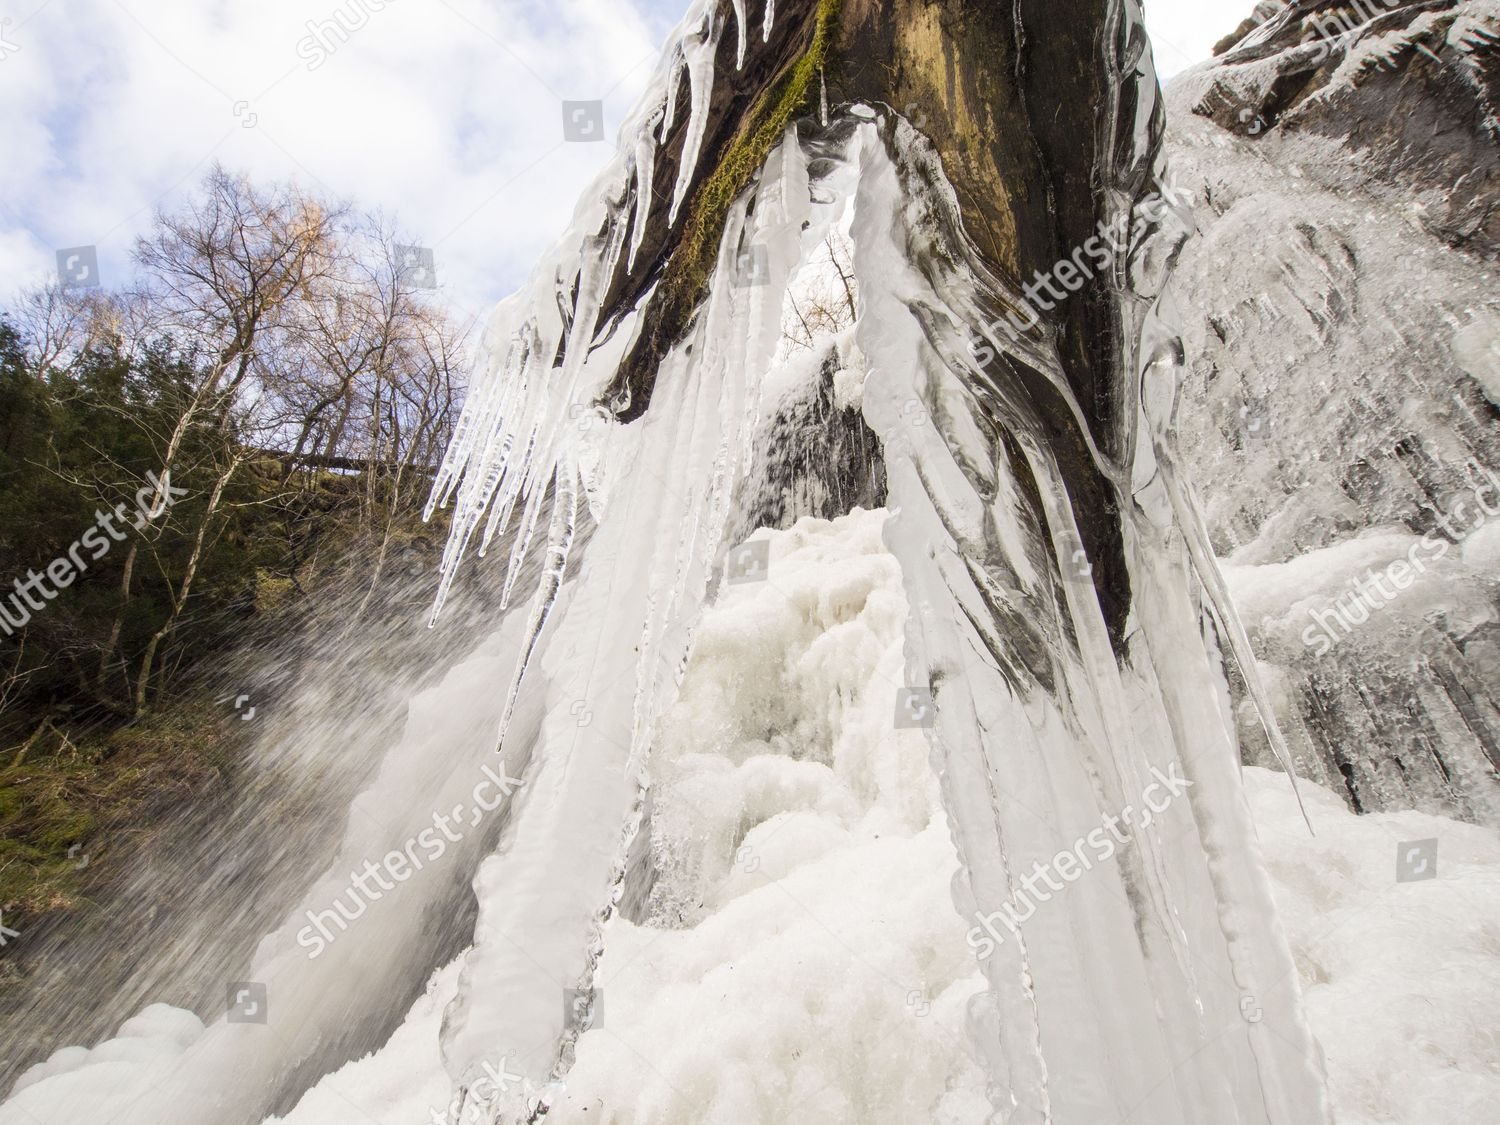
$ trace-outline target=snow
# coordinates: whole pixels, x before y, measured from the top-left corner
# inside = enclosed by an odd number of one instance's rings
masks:
[[[595,983],[603,995],[601,1026],[579,1037],[576,1062],[549,1121],[769,1125],[802,1115],[829,1122],[982,1122],[981,1078],[964,1045],[964,1005],[981,983],[948,887],[957,865],[919,732],[894,730],[890,713],[907,609],[894,560],[880,539],[885,512],[858,512],[833,522],[805,520],[789,531],[759,533],[772,547],[768,581],[726,586],[704,617],[678,702],[663,719],[653,833],[665,887],[658,899],[686,917],[611,921]],[[1309,839],[1284,775],[1250,767],[1245,790],[1342,1125],[1471,1125],[1500,1115],[1500,1047],[1493,1036],[1493,1013],[1500,1004],[1500,839],[1490,830],[1411,812],[1355,817],[1333,793],[1304,781],[1302,789],[1319,833]],[[437,1048],[441,1013],[457,992],[458,964],[439,970],[385,1048],[322,1079],[281,1122],[285,1125],[415,1125],[446,1109],[450,1088]],[[118,1048],[107,1045],[32,1069],[22,1083],[30,1089],[0,1111],[4,1125],[71,1120],[48,1112],[64,1069],[92,1083],[118,1082],[123,1069],[101,1070]],[[128,1026],[130,1037],[168,1055],[191,1043],[197,1020],[159,1005]],[[1398,843],[1437,839],[1436,879],[1396,883]]]
[[[648,918],[612,918],[593,984],[602,999],[600,1025],[579,1036],[573,1068],[548,1120],[682,1123],[783,1121],[792,1107],[830,1121],[927,1120],[958,1123],[983,1119],[982,1079],[965,1049],[964,1003],[983,984],[947,887],[957,867],[921,732],[893,725],[906,611],[898,567],[881,542],[885,512],[858,512],[831,522],[804,519],[788,531],[757,533],[771,545],[767,580],[726,586],[702,621],[678,702],[662,719],[650,831],[659,877]],[[458,983],[452,966],[440,973],[386,1049],[323,1080],[285,1119],[287,1125],[413,1121],[442,1085],[433,1012],[451,999]],[[374,1090],[387,1091],[388,1105],[376,1107]]]
[[[1408,559],[1414,551],[1425,560],[1431,560],[1435,552],[1422,551],[1423,538],[1397,526],[1364,529],[1356,536],[1304,554],[1286,562],[1252,566],[1226,565],[1225,569],[1236,599],[1247,619],[1263,624],[1283,617],[1296,618],[1312,606],[1326,605],[1348,590],[1351,584],[1386,569],[1395,561]],[[1426,562],[1429,572],[1415,576],[1420,585],[1409,588],[1388,604],[1406,616],[1419,618],[1431,609],[1434,602],[1453,602],[1464,568],[1447,559],[1444,555]]]
[[[1491,403],[1500,404],[1500,318],[1485,310],[1468,310],[1469,322],[1460,326],[1455,317],[1452,347],[1456,361],[1481,387]]]
[[[884,846],[836,847],[794,861],[804,876],[787,889],[845,935],[857,926],[857,961],[783,895],[768,896],[766,883],[785,874],[736,872],[735,880],[757,884],[745,909],[720,909],[698,930],[654,931],[621,923],[612,931],[605,963],[605,1029],[584,1035],[560,1120],[629,1123],[695,1121],[766,1125],[784,1121],[801,1102],[763,1102],[764,1089],[783,1077],[775,1063],[802,1046],[822,1066],[908,1098],[901,1110],[834,1111],[818,1120],[834,1122],[984,1122],[983,1111],[957,1087],[950,1117],[912,1105],[912,1089],[938,1092],[933,1057],[969,1079],[952,1050],[955,1033],[911,1042],[925,1027],[903,1003],[890,1004],[891,986],[862,962],[890,972],[912,948],[951,948],[959,924],[946,898],[953,860],[945,834],[931,828]],[[1500,993],[1500,840],[1489,830],[1415,812],[1353,816],[1335,794],[1304,780],[1301,791],[1319,830],[1310,841],[1284,774],[1252,767],[1245,770],[1245,785],[1281,920],[1288,932],[1310,1019],[1323,1053],[1339,1125],[1467,1125],[1500,1119],[1500,1048],[1492,1031]],[[440,1088],[430,1043],[430,1000],[424,999],[386,1050],[327,1079],[286,1120],[286,1125],[406,1125],[420,1118],[396,1090]],[[698,1093],[738,1050],[744,1101],[718,1116],[675,1116],[668,1078]],[[1412,884],[1395,882],[1398,843],[1437,838],[1437,878]],[[925,1018],[944,1030],[957,1026],[956,1003],[973,985],[973,978],[950,985]],[[871,989],[845,994],[840,977],[854,969]],[[609,1032],[629,1040],[664,1076],[656,1076]],[[380,1108],[363,1093],[376,1084],[394,1093]],[[769,848],[762,848],[763,865],[776,862]],[[872,1055],[889,1068],[871,1072]]]
[[[652,853],[661,873],[646,922],[612,921],[595,984],[603,993],[604,1025],[581,1036],[564,1098],[550,1114],[563,1123],[601,1120],[679,1123],[783,1120],[790,1107],[821,1120],[971,1120],[984,1083],[964,1047],[963,1004],[982,985],[947,888],[957,867],[920,732],[893,725],[906,609],[898,569],[880,541],[884,512],[857,512],[829,523],[805,518],[789,531],[764,536],[772,546],[767,580],[728,587],[703,620],[678,703],[664,719],[653,771]]]
[[[602,992],[601,1024],[578,1037],[575,1063],[548,1119],[566,1123],[772,1125],[798,1114],[829,1122],[984,1122],[983,1079],[966,1046],[965,1005],[983,985],[949,889],[958,867],[920,731],[894,729],[891,704],[902,679],[902,636],[908,612],[896,563],[881,541],[886,512],[858,512],[831,522],[804,519],[789,531],[757,533],[771,545],[768,580],[725,586],[704,616],[678,701],[662,720],[651,836],[660,876],[649,917],[611,920],[593,986]],[[1415,812],[1354,816],[1333,793],[1304,781],[1302,789],[1319,834],[1309,839],[1284,775],[1250,767],[1243,783],[1342,1125],[1468,1125],[1500,1116],[1500,1046],[1493,1036],[1493,1012],[1500,1008],[1500,840],[1493,831]],[[414,1125],[443,1119],[452,1089],[438,1048],[443,1011],[457,996],[460,961],[438,970],[386,1047],[329,1075],[307,1092],[280,1125]],[[61,1125],[106,1118],[141,1089],[154,1063],[172,1065],[201,1038],[202,1025],[193,1014],[155,1004],[94,1050],[71,1047],[27,1072],[0,1113],[2,1125]],[[1436,878],[1397,883],[1398,844],[1437,839]]]
[[[1302,787],[1319,832],[1311,841],[1300,824],[1284,774],[1249,767],[1246,784],[1283,923],[1294,950],[1308,1014],[1323,1049],[1339,1124],[1464,1125],[1500,1120],[1500,1044],[1495,1035],[1495,1013],[1500,1002],[1500,840],[1494,831],[1412,811],[1353,816],[1337,796],[1305,781]],[[1396,881],[1398,845],[1436,838],[1436,878],[1404,883]]]
[[[13,1087],[10,1098],[0,1108],[0,1122],[51,1121],[72,1121],[71,1105],[80,1101],[101,1107],[124,1103],[144,1094],[153,1063],[174,1064],[187,1052],[203,1033],[203,1023],[192,1013],[160,1003],[151,1005],[122,1025],[114,1037],[91,1049],[75,1046],[64,1048],[22,1074]]]
[[[600,975],[604,1027],[584,1034],[557,1121],[772,1124],[800,1111],[830,1122],[985,1121],[967,1085],[978,1080],[960,1050],[961,1001],[977,987],[976,976],[930,971],[964,947],[947,886],[956,864],[940,820],[912,833],[908,814],[886,813],[907,826],[894,836],[844,828],[851,810],[868,817],[883,806],[854,801],[845,784],[786,786],[776,805],[823,807],[815,813],[754,811],[744,843],[761,867],[748,873],[723,843],[739,795],[762,787],[744,780],[772,685],[821,643],[855,681],[894,661],[861,629],[812,629],[769,587],[736,589],[704,617],[705,663],[695,658],[671,723],[713,734],[668,738],[690,799],[709,793],[729,801],[706,809],[699,847],[717,837],[711,909],[692,927],[669,929],[613,922]],[[1416,812],[1354,816],[1331,792],[1304,781],[1301,790],[1319,830],[1310,841],[1285,775],[1249,767],[1245,788],[1342,1125],[1473,1125],[1500,1115],[1500,1048],[1493,1036],[1493,1013],[1500,1004],[1500,842],[1492,831]],[[428,1021],[426,999],[387,1050],[328,1079],[287,1118],[287,1125],[356,1125],[365,1119],[331,1095],[356,1096],[379,1074],[387,1088],[433,1088],[432,1056],[405,1037]],[[826,567],[823,581],[840,585],[836,538],[865,565],[889,561],[863,547],[878,513],[773,535],[776,582],[805,597],[814,566]],[[1403,885],[1395,881],[1398,843],[1437,838],[1437,878]],[[925,983],[932,1011],[919,1018],[900,990],[909,981]],[[914,754],[886,730],[875,754],[892,766]],[[371,1119],[383,1125],[407,1125],[411,1102],[394,1101]],[[757,607],[771,620],[765,634],[745,615]],[[731,759],[699,752],[703,742],[723,744]],[[933,801],[931,779],[914,791]],[[867,601],[856,622],[875,613]],[[834,792],[853,806],[840,812]]]

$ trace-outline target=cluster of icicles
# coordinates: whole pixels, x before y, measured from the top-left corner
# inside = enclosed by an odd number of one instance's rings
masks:
[[[983,526],[1003,527],[1009,573],[1042,592],[1050,581],[1032,562],[1078,541],[1065,482],[1048,449],[1027,445],[1044,490],[1046,542],[1022,529],[1012,503],[1024,491],[954,407],[973,403],[962,326],[984,322],[975,290],[1004,291],[995,279],[911,259],[914,234],[962,239],[956,203],[936,167],[937,199],[902,181],[885,146],[937,158],[905,122],[883,135],[870,109],[850,108],[862,121],[820,174],[845,178],[832,194],[854,202],[861,350],[877,368],[864,407],[886,450],[895,518],[887,534],[923,620],[908,627],[911,683],[945,667],[952,685],[939,699],[936,760],[965,876],[954,896],[966,916],[1005,901],[1025,860],[1057,854],[1083,821],[1139,793],[1151,750],[1190,763],[1197,787],[1181,830],[1199,835],[1201,851],[1172,853],[1148,839],[1112,885],[1099,880],[983,966],[993,994],[970,1018],[997,1103],[1028,1107],[1015,1121],[1083,1121],[1093,1098],[1067,1075],[1108,1071],[1112,1105],[1140,1105],[1154,1095],[1147,1077],[1178,1056],[1203,1065],[1158,1119],[1323,1122],[1287,955],[1273,926],[1265,877],[1255,867],[1215,684],[1186,591],[1196,578],[1217,626],[1251,681],[1255,668],[1166,440],[1180,357],[1148,336],[1150,446],[1140,456],[1141,496],[1154,515],[1133,517],[1140,543],[1130,577],[1157,669],[1118,665],[1094,600],[1070,586],[1049,644],[1063,678],[1051,689],[1006,680],[1003,636],[990,660],[967,612],[991,586],[954,561],[984,557]],[[618,269],[632,267],[648,220],[655,158],[678,113],[676,91],[686,70],[691,112],[668,222],[675,222],[695,172],[706,124],[723,2],[698,0],[674,37],[649,92],[623,132],[622,154],[585,195],[570,230],[525,291],[500,306],[486,340],[487,369],[480,372],[435,485],[429,512],[452,501],[455,512],[434,617],[476,532],[480,555],[517,520],[503,595],[510,600],[551,495],[545,559],[499,727],[503,752],[529,758],[527,786],[474,882],[481,915],[442,1034],[444,1060],[463,1106],[494,1122],[517,1108],[482,1095],[484,1063],[508,1043],[559,1044],[523,1061],[531,1090],[566,1073],[580,1026],[558,1012],[557,981],[589,989],[649,784],[643,763],[657,717],[679,679],[755,431],[760,382],[775,354],[785,287],[830,219],[810,191],[809,146],[793,129],[767,160],[755,190],[730,206],[709,293],[688,336],[657,370],[652,409],[630,426],[613,425],[596,403],[613,380],[640,308],[603,332],[602,302]],[[966,465],[994,465],[989,501],[974,494],[947,441],[903,418],[906,403],[941,404],[962,431]],[[768,276],[759,287],[734,284],[735,249],[748,243],[766,247]],[[579,581],[562,583],[579,525],[582,498],[598,525]],[[1239,1026],[1242,995],[1261,997],[1264,1023]],[[1120,984],[1072,996],[1088,966]],[[1194,956],[1235,986],[1228,992],[1197,979]],[[920,331],[906,283],[919,284],[929,319]],[[1015,816],[1009,801],[1050,810],[1036,825]],[[748,26],[744,0],[733,0],[742,63]],[[1056,356],[1031,356],[1067,390]],[[573,719],[582,704],[592,720],[585,737]],[[994,346],[1035,351],[1035,342],[1005,339]],[[1277,1037],[1294,1045],[1290,1058],[1274,1058]],[[1129,729],[1150,714],[1150,741]],[[1215,903],[1218,913],[1183,912],[1195,902]],[[954,536],[953,553],[928,550]],[[1139,911],[1156,929],[1138,935]],[[1214,1036],[1227,1018],[1236,1035]]]
[[[750,22],[745,0],[695,0],[671,37],[649,88],[621,133],[620,153],[583,196],[570,229],[540,265],[526,288],[500,305],[484,335],[485,360],[438,472],[424,515],[428,520],[439,507],[454,506],[453,528],[445,549],[431,620],[437,622],[457,571],[482,523],[478,554],[483,557],[497,535],[504,535],[519,512],[501,600],[507,608],[537,532],[550,484],[553,497],[542,586],[501,729],[502,738],[526,666],[561,583],[574,535],[580,482],[596,519],[604,502],[599,480],[580,481],[580,445],[596,438],[609,419],[593,404],[614,372],[609,363],[588,364],[599,326],[601,303],[626,253],[625,269],[633,270],[650,216],[656,155],[677,120],[680,79],[685,72],[689,91],[688,120],[667,222],[675,225],[695,173],[707,122],[716,56],[726,20],[733,18],[738,37],[736,67],[744,66]],[[775,0],[766,0],[760,28],[763,41],[769,39],[775,19]]]

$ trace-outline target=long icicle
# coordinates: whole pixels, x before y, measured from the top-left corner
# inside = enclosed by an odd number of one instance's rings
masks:
[[[575,535],[577,511],[577,477],[572,461],[559,461],[554,477],[553,501],[547,539],[547,552],[539,585],[523,639],[521,651],[509,688],[496,736],[496,751],[501,748],[525,674],[561,588]]]
[[[1182,370],[1180,344],[1162,340],[1153,351],[1154,358],[1146,370],[1161,372],[1151,386],[1164,396],[1152,410],[1149,395],[1143,394],[1157,468],[1168,500],[1180,527],[1194,571],[1207,597],[1208,607],[1238,667],[1276,759],[1288,777],[1300,812],[1311,834],[1317,835],[1299,789],[1292,755],[1260,675],[1254,651],[1227,588],[1190,485],[1178,469],[1170,428],[1180,395]]]

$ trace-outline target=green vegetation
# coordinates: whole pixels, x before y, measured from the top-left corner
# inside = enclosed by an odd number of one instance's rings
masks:
[[[107,845],[123,852],[127,836],[150,835],[154,825],[181,802],[217,792],[229,751],[224,744],[223,710],[202,699],[188,697],[166,701],[165,709],[123,726],[94,725],[73,741],[61,728],[46,723],[36,740],[0,758],[0,904],[20,918],[76,906],[93,875],[98,873],[99,828],[119,828]]]
[[[815,82],[827,63],[843,0],[819,0],[809,47],[782,69],[749,109],[725,152],[715,158],[713,172],[695,189],[688,204],[681,241],[669,258],[659,293],[646,308],[644,328],[618,372],[605,398],[615,404],[619,418],[630,421],[646,408],[659,361],[687,332],[715,267],[730,208],[751,183],[793,120],[805,110]]]
[[[0,314],[0,905],[8,921],[75,904],[97,869],[82,861],[103,824],[113,840],[145,835],[180,803],[223,793],[236,761],[231,710],[222,702],[222,668],[251,646],[318,612],[316,604],[335,589],[374,588],[389,560],[417,536],[431,469],[447,442],[460,393],[463,335],[406,283],[388,229],[286,186],[265,191],[217,169],[182,213],[161,216],[137,248],[138,284],[129,293],[51,289],[24,294]]]
[[[759,98],[713,172],[698,189],[693,198],[680,249],[675,256],[665,286],[666,295],[696,302],[704,289],[716,259],[729,209],[763,166],[773,147],[782,139],[789,124],[806,104],[814,82],[826,63],[841,0],[819,0],[812,43],[806,52],[789,65]]]

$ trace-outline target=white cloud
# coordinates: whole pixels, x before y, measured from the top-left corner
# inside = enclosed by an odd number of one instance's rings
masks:
[[[263,179],[295,178],[333,195],[398,216],[413,243],[434,246],[443,288],[462,306],[478,312],[524,280],[539,252],[564,229],[578,195],[612,152],[609,143],[564,143],[561,99],[605,99],[606,136],[612,138],[654,68],[661,37],[686,7],[686,0],[260,0],[252,4],[221,0],[31,0],[21,11],[0,0],[11,21],[1,26],[0,73],[0,132],[7,140],[0,168],[0,290],[11,291],[52,273],[56,248],[95,243],[106,283],[128,276],[130,247],[157,207],[178,205],[214,159]],[[1199,59],[1244,13],[1250,0],[1147,0],[1160,71],[1168,75]]]
[[[155,207],[180,201],[214,158],[261,178],[294,178],[333,195],[398,215],[412,242],[436,247],[439,276],[457,300],[483,308],[524,279],[540,249],[565,226],[578,192],[610,155],[610,143],[564,143],[561,99],[605,99],[606,136],[611,138],[651,72],[658,38],[629,4],[599,0],[260,0],[254,5],[198,0],[76,0],[15,17],[3,34],[19,48],[0,62],[0,131],[8,140],[0,175],[0,275],[10,289],[51,272],[56,247],[97,243],[106,282],[128,274],[130,246]],[[326,60],[309,39],[309,20],[333,50]]]

